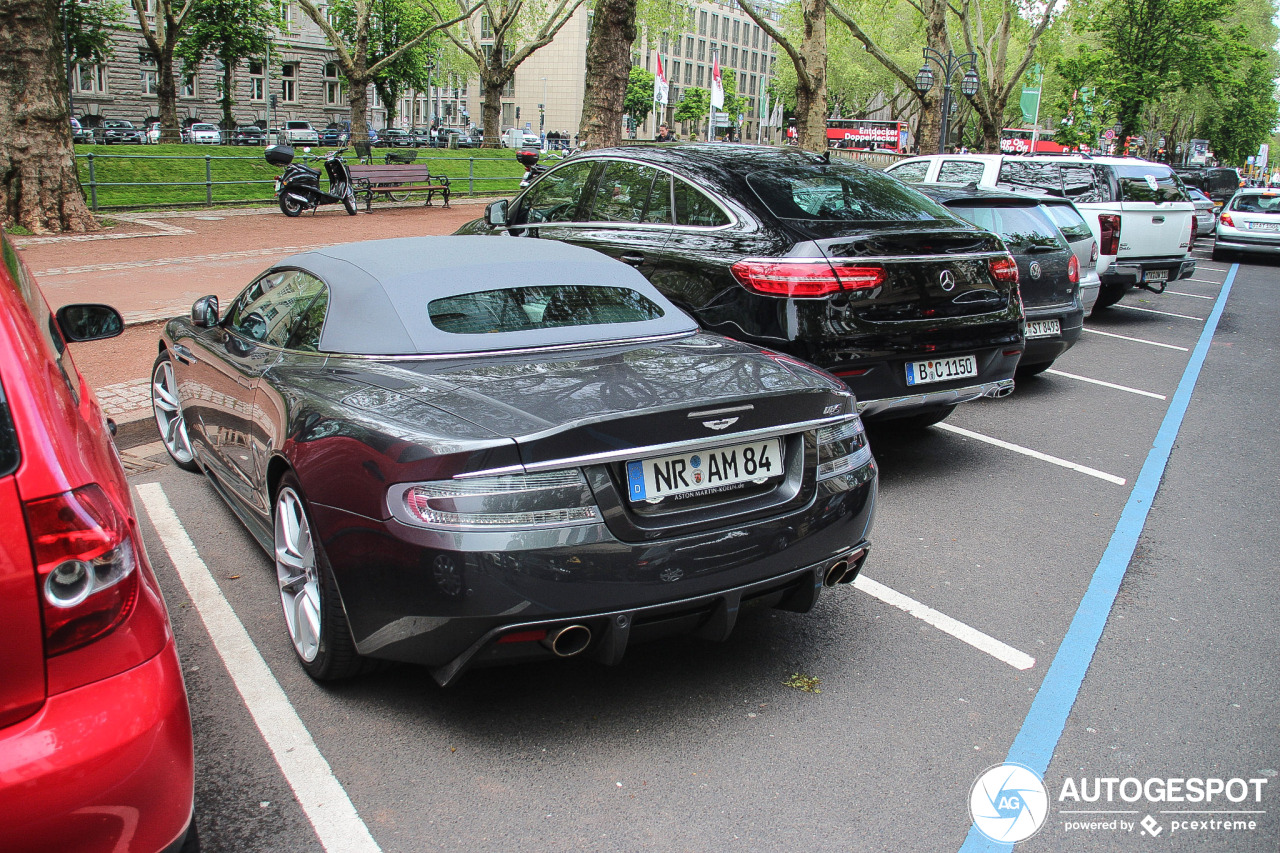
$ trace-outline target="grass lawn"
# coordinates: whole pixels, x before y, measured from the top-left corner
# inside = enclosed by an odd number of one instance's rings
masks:
[[[261,201],[273,201],[272,182],[282,170],[265,163],[261,147],[174,145],[107,146],[100,145],[78,145],[76,151],[80,178],[86,197],[90,197],[91,167],[98,209],[117,207],[151,207],[207,203],[211,188],[214,203]],[[515,160],[514,151],[503,149],[417,149],[417,163],[429,163],[433,175],[438,172],[451,178],[454,195],[513,195],[525,170]],[[388,149],[374,149],[372,162],[381,163]],[[332,149],[313,148],[310,154],[322,156]],[[186,184],[182,186],[159,186],[165,183]]]

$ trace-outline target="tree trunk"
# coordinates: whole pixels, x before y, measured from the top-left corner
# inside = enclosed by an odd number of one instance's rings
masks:
[[[921,101],[920,121],[917,132],[917,142],[920,155],[937,153],[939,149],[941,130],[941,102],[942,98],[941,87],[935,84],[934,88],[922,96]]]
[[[350,92],[350,127],[349,144],[359,158],[367,158],[372,154],[368,131],[368,80],[362,78],[349,78]]]
[[[804,25],[803,39],[799,49],[809,80],[808,87],[797,83],[797,131],[799,148],[817,152],[825,152],[828,147],[826,128],[827,104],[826,67],[827,57],[826,0],[802,0]]]
[[[1001,132],[1003,122],[992,118],[992,114],[979,113],[983,153],[1000,153]],[[1001,103],[999,112],[992,112],[996,116],[1003,116],[1004,107]]]
[[[56,0],[0,0],[0,105],[0,141],[0,219],[5,225],[17,224],[34,233],[94,230],[98,227],[86,205],[77,178],[69,119],[69,97]]]
[[[580,127],[581,147],[594,148],[614,146],[620,142],[623,112],[631,65],[631,46],[637,37],[636,17],[638,0],[597,0],[586,55],[586,83]]]
[[[157,58],[157,89],[158,107],[161,126],[161,142],[178,143],[181,139],[180,127],[177,113],[177,88],[174,71],[174,45],[167,40]]]
[[[487,148],[496,148],[501,147],[501,94],[505,83],[491,76],[481,79],[482,95],[482,110],[484,134],[483,146]]]
[[[224,69],[223,74],[223,89],[221,104],[223,116],[222,121],[224,132],[231,133],[235,131],[235,123],[232,111],[233,105],[233,84],[235,67],[238,63],[223,60]],[[224,139],[224,142],[229,142],[229,139]]]

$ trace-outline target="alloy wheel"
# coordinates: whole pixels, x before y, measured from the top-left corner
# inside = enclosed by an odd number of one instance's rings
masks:
[[[156,365],[152,380],[152,400],[154,417],[166,449],[176,462],[184,466],[193,464],[194,458],[178,393],[177,383],[172,362],[165,357]]]
[[[320,595],[320,581],[315,549],[308,519],[299,496],[292,488],[284,487],[276,498],[274,530],[274,552],[282,605],[289,635],[300,658],[308,663],[314,661],[319,652],[322,633],[322,613]]]

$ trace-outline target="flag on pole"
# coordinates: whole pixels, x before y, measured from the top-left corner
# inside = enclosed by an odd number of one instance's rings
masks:
[[[664,106],[668,104],[669,92],[669,88],[660,54],[657,57],[657,71],[654,80],[654,93],[653,100],[658,103]]]
[[[773,113],[770,119],[770,126],[782,128],[784,120],[784,114],[783,109],[784,105],[782,100],[778,100],[775,104]]]
[[[713,54],[713,68],[711,81],[710,98],[710,106],[717,109],[723,109],[724,105],[724,92],[721,71],[718,60],[718,53]]]
[[[767,125],[770,114],[769,94],[764,84],[764,79],[762,74],[761,81],[761,88],[759,106],[759,115],[761,119],[761,125]]]

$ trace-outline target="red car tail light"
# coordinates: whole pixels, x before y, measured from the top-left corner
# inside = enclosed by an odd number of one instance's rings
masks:
[[[1068,271],[1068,281],[1073,284],[1078,284],[1080,279],[1079,267],[1079,263],[1074,254],[1069,258]]]
[[[990,260],[989,265],[990,274],[996,281],[1018,283],[1019,277],[1017,264],[1011,255],[1006,254],[1004,257]]]
[[[1235,228],[1234,222],[1230,214],[1224,211],[1219,216],[1219,222],[1225,226]]]
[[[51,657],[79,648],[110,632],[127,617],[138,596],[138,551],[127,519],[115,508],[103,490],[94,483],[75,490],[24,504],[29,529],[32,533],[44,621],[46,657]]]
[[[1101,255],[1118,255],[1119,245],[1121,226],[1121,218],[1119,214],[1099,214],[1099,219],[1101,243]]]
[[[886,280],[886,273],[884,268],[877,265],[836,265],[835,270],[837,277],[845,290],[851,290],[870,289],[878,286]]]
[[[766,295],[790,297],[820,297],[841,291],[841,284],[830,264],[824,260],[813,262],[782,261],[757,259],[745,259],[732,265],[731,270],[737,280],[750,290]]]

